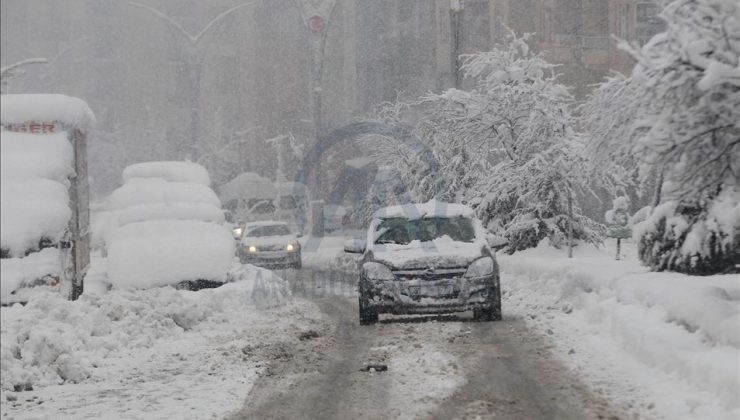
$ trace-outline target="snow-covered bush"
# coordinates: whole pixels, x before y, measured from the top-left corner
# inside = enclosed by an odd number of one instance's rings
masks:
[[[703,275],[725,272],[736,272],[740,271],[737,265],[740,261],[740,193],[735,189],[727,189],[710,201],[689,205],[685,202],[669,201],[657,207],[647,220],[635,226],[636,237],[639,237],[639,253],[640,259],[654,269],[659,271],[668,270]]]

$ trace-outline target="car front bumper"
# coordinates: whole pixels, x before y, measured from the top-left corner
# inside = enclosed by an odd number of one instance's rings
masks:
[[[457,312],[479,309],[490,308],[492,304],[492,296],[498,283],[496,274],[475,278],[458,277],[453,279],[435,280],[379,281],[367,279],[361,279],[367,289],[368,306],[378,313],[409,314],[423,314]]]
[[[301,254],[300,250],[294,251],[266,251],[248,252],[247,248],[242,248],[239,252],[240,259],[242,263],[247,263],[266,268],[291,268],[301,266]]]

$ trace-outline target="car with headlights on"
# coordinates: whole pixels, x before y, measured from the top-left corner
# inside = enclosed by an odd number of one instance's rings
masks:
[[[362,254],[359,263],[359,318],[361,326],[377,322],[381,313],[404,314],[431,314],[472,311],[476,320],[501,320],[501,295],[498,264],[488,242],[487,234],[471,208],[465,205],[433,201],[426,203],[387,207],[377,211],[371,221],[365,238],[345,241],[345,252]]]
[[[286,222],[276,221],[260,221],[248,223],[244,226],[240,242],[237,250],[241,262],[255,265],[266,268],[294,268],[298,269],[302,268],[301,255],[301,247],[296,235],[291,232]]]

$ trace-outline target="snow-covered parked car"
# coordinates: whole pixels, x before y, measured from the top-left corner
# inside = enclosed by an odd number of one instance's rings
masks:
[[[501,320],[501,295],[498,266],[487,242],[485,231],[469,206],[433,201],[422,204],[412,204],[382,208],[375,213],[368,229],[365,240],[350,240],[345,243],[345,252],[363,253],[359,266],[359,318],[362,325],[376,323],[380,313],[409,314],[420,314],[458,312],[472,310],[477,320]]]
[[[86,146],[87,133],[96,119],[85,102],[80,99],[56,94],[14,94],[1,96],[0,117],[2,131],[0,138],[0,300],[5,304],[27,301],[32,290],[27,286],[47,286],[75,300],[82,292],[82,282],[89,264],[88,205]]]
[[[291,232],[286,222],[276,221],[248,222],[244,228],[238,251],[241,262],[248,263],[266,268],[302,268],[301,254],[301,247],[296,235]]]
[[[112,286],[123,288],[144,288],[168,285],[191,289],[216,286],[225,282],[228,271],[233,261],[235,246],[231,232],[225,223],[220,201],[210,186],[210,179],[206,170],[200,165],[189,162],[147,162],[128,166],[123,173],[124,185],[113,192],[109,199],[109,206],[115,213],[115,225],[105,240],[107,245],[107,276]]]

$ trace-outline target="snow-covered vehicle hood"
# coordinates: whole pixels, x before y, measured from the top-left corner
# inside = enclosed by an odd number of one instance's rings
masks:
[[[483,256],[485,245],[481,240],[470,243],[453,241],[445,237],[429,242],[413,241],[406,245],[399,245],[391,244],[383,245],[375,244],[372,249],[373,255],[373,260],[383,263],[393,269],[420,269],[432,267],[440,268],[457,267],[467,267],[472,261]]]
[[[251,245],[258,246],[287,245],[289,242],[294,244],[298,242],[295,234],[289,234],[291,235],[272,236],[246,237],[241,240],[242,245],[249,246]]]

